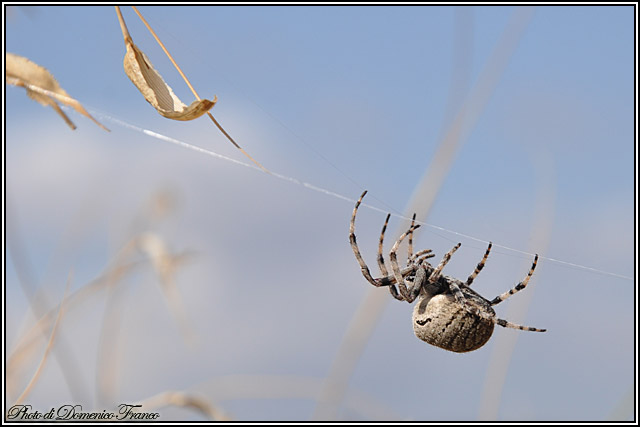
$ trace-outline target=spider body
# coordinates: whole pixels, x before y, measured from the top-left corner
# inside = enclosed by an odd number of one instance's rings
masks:
[[[367,191],[365,191],[358,200],[353,211],[350,226],[350,243],[363,275],[375,287],[388,287],[392,296],[397,299],[411,303],[417,299],[413,314],[413,328],[417,337],[430,344],[454,352],[469,352],[482,347],[491,337],[495,324],[505,327],[529,331],[542,332],[547,330],[513,324],[505,320],[497,318],[493,306],[526,287],[537,264],[538,256],[536,255],[526,278],[510,290],[489,301],[470,287],[474,279],[483,268],[491,249],[491,242],[482,259],[465,282],[441,274],[444,267],[461,244],[459,243],[446,254],[436,268],[426,260],[435,256],[430,249],[422,250],[413,254],[412,241],[413,231],[420,227],[413,221],[408,231],[401,235],[392,248],[389,255],[393,274],[388,272],[382,253],[384,235],[390,216],[388,215],[383,226],[379,241],[378,254],[378,265],[383,276],[379,278],[373,278],[368,267],[361,256],[355,237],[355,220],[358,208]],[[397,259],[397,251],[401,243],[408,235],[409,245],[406,267],[400,269]]]
[[[444,292],[434,295],[422,291],[413,309],[413,327],[415,335],[422,340],[437,347],[456,352],[467,352],[475,350],[483,346],[490,338],[494,329],[494,322],[470,312],[456,302],[455,298],[450,291],[442,291]],[[488,301],[470,289],[462,290],[466,302],[480,312],[495,316],[495,312]],[[445,279],[456,280],[447,277]]]

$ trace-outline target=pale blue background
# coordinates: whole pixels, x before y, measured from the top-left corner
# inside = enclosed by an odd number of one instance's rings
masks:
[[[118,354],[116,403],[141,400],[167,390],[195,391],[218,405],[235,420],[311,419],[315,405],[311,397],[329,370],[351,318],[370,287],[362,277],[347,240],[352,203],[155,139],[112,122],[110,116],[245,162],[206,117],[189,123],[166,121],[147,104],[122,71],[124,44],[113,7],[11,7],[5,10],[6,51],[25,56],[49,69],[68,93],[79,100],[112,131],[108,134],[83,117],[69,112],[78,129],[72,132],[54,112],[27,99],[22,88],[6,87],[7,232],[18,238],[34,283],[46,290],[50,308],[61,299],[68,274],[73,269],[73,290],[101,274],[115,254],[136,232],[158,232],[173,252],[192,251],[197,255],[180,267],[175,279],[198,343],[191,349],[185,342],[148,265],[122,282],[126,295]],[[250,154],[274,171],[354,199],[366,188],[370,204],[402,213],[437,148],[445,124],[459,104],[450,100],[452,76],[469,76],[461,90],[474,84],[513,13],[514,7],[366,7],[145,6],[139,7],[202,96],[220,98],[212,113]],[[634,10],[632,6],[537,7],[484,110],[462,146],[426,221],[439,226],[512,248],[633,278],[634,274]],[[496,416],[500,420],[606,420],[629,414],[628,400],[634,378],[634,281],[542,260],[527,290],[512,300],[531,298],[521,322],[550,330],[545,335],[497,329],[488,345],[468,355],[448,353],[419,341],[412,333],[409,304],[389,301],[349,381],[350,402],[338,409],[342,419],[477,420],[481,415],[490,363],[504,354],[498,340],[517,334]],[[106,296],[103,291],[67,313],[60,332],[74,356],[83,407],[105,409],[111,402],[96,397],[97,348]],[[473,286],[489,298],[509,289],[526,275],[532,257],[497,248]],[[432,247],[439,256],[460,240],[463,245],[445,270],[447,274],[465,279],[483,254],[485,244],[424,226],[416,239],[416,248]],[[9,351],[31,320],[8,247],[6,262],[6,341]],[[130,8],[122,8],[132,36],[183,101],[191,103],[192,95]],[[52,357],[27,402],[43,410],[74,401]],[[375,273],[376,242],[385,214],[365,208],[360,213],[357,230],[363,255]],[[155,192],[172,191],[178,208],[162,221],[145,220],[142,211]],[[306,395],[287,382],[282,388],[294,399],[264,398],[280,378],[311,382]],[[454,38],[468,30],[473,44],[462,55],[467,66],[453,69]],[[161,409],[162,419],[203,419],[189,410]],[[543,217],[551,222],[545,230],[532,229]],[[506,303],[496,308],[501,317],[511,318]],[[407,225],[394,217],[391,226],[394,233]],[[352,406],[358,395],[370,406]],[[544,246],[536,243],[541,235],[550,236]],[[35,366],[24,374],[25,384]]]

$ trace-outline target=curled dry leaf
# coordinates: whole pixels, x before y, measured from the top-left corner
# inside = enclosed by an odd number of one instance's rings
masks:
[[[124,68],[127,75],[149,103],[163,116],[171,119],[185,121],[192,120],[201,116],[210,110],[216,104],[217,96],[212,100],[203,99],[194,101],[191,105],[187,106],[176,96],[171,88],[154,68],[147,56],[129,39],[125,38],[126,48],[126,52],[124,60]]]
[[[257,166],[266,173],[270,173],[267,169],[254,159],[229,135],[208,110],[216,103],[218,97],[214,97],[213,101],[202,100],[178,65],[168,51],[158,36],[135,6],[131,7],[139,17],[180,74],[198,100],[187,108],[175,95],[169,86],[165,83],[146,57],[133,42],[128,30],[119,6],[115,6],[116,13],[120,24],[127,51],[124,63],[126,73],[146,98],[163,116],[178,120],[190,120],[198,117],[206,112],[212,121],[231,143],[253,162]],[[160,100],[175,111],[177,106],[181,106],[182,110],[178,115],[171,111],[167,113],[166,106],[162,110],[157,106]]]
[[[102,128],[109,131],[108,129],[91,116],[79,102],[71,97],[59,84],[50,72],[45,68],[35,63],[24,57],[10,53],[6,53],[6,83],[18,86],[25,88],[29,97],[45,106],[51,106],[62,117],[69,127],[75,129],[76,127],[66,114],[62,110],[56,101],[74,108],[77,112],[89,118]]]

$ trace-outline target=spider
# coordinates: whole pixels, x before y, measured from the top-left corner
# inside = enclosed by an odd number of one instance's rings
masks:
[[[418,299],[413,311],[413,328],[417,337],[430,344],[454,352],[470,352],[483,346],[491,337],[495,325],[527,331],[542,332],[547,330],[518,325],[496,317],[493,307],[526,287],[537,265],[538,255],[536,254],[532,265],[526,277],[513,288],[491,300],[485,298],[471,288],[471,284],[483,268],[492,247],[490,243],[482,259],[465,282],[442,274],[442,270],[461,243],[453,247],[435,268],[426,260],[435,256],[429,248],[413,253],[413,233],[420,225],[415,224],[415,213],[408,230],[400,236],[391,249],[389,256],[392,270],[392,275],[387,269],[382,252],[385,232],[390,218],[390,213],[386,218],[380,235],[377,262],[383,277],[373,278],[368,267],[362,257],[356,242],[355,229],[355,220],[358,208],[367,192],[365,190],[356,203],[351,219],[349,236],[351,247],[360,266],[363,276],[373,285],[377,287],[387,286],[394,299],[411,303]],[[408,237],[407,265],[403,268],[398,267],[397,251],[402,241]]]

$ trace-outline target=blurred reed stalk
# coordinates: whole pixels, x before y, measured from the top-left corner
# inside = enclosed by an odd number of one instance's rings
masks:
[[[415,212],[417,221],[424,222],[441,186],[453,163],[456,154],[479,119],[517,46],[534,12],[534,7],[516,7],[502,35],[469,94],[444,132],[437,150],[431,159],[422,179],[418,184],[404,214],[408,218]],[[357,309],[344,335],[341,343],[318,397],[313,419],[318,420],[336,420],[347,387],[356,365],[390,297],[387,292],[370,287],[365,298]],[[472,50],[472,26],[468,25],[472,18],[468,15],[469,9],[463,7],[456,10],[455,32],[460,38],[454,53],[454,65],[464,62]],[[455,88],[468,85],[463,81],[452,81],[450,91],[450,106],[455,103],[454,97],[462,98]],[[408,228],[402,225],[395,233],[395,239]],[[468,79],[468,75],[459,77]]]

